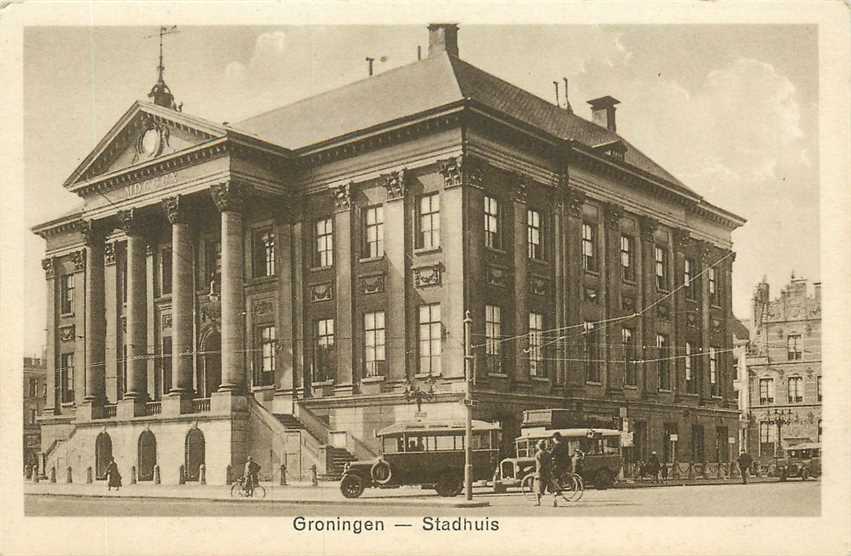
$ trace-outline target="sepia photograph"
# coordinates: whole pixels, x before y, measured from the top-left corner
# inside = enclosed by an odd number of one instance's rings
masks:
[[[825,32],[818,19],[573,22],[567,9],[554,19],[525,22],[430,13],[400,21],[290,17],[277,6],[274,18],[245,20],[211,9],[209,21],[160,12],[68,24],[49,17],[18,24],[21,178],[13,268],[20,282],[17,361],[3,382],[8,419],[23,418],[5,474],[20,494],[21,519],[106,524],[94,546],[75,545],[74,553],[123,554],[143,549],[110,542],[112,521],[124,518],[214,518],[237,539],[252,530],[228,518],[269,519],[280,535],[313,548],[243,546],[242,553],[333,554],[371,537],[375,554],[403,546],[427,554],[460,534],[473,553],[528,549],[538,527],[553,533],[598,518],[621,518],[636,527],[646,518],[729,519],[738,524],[823,523],[837,497],[848,522],[848,389],[846,348],[824,343],[848,322],[831,317],[847,295],[847,242],[847,198],[836,197],[826,217],[825,194],[848,183],[825,184]],[[622,540],[621,553],[713,553],[712,540],[675,548]],[[849,553],[847,524],[811,546],[812,554]],[[607,535],[599,524],[583,533],[575,553],[617,554],[588,538]],[[160,542],[146,554],[219,554],[221,550]],[[18,541],[3,553],[55,553]],[[751,546],[718,546],[714,553],[756,553]],[[27,11],[27,3],[4,3],[0,14]]]

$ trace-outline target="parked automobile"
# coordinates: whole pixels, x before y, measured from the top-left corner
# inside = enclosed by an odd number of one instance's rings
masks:
[[[803,443],[792,446],[786,450],[783,459],[778,461],[777,472],[781,481],[785,481],[788,477],[799,477],[803,480],[813,477],[817,477],[821,475],[821,447],[819,443]]]
[[[393,488],[405,485],[418,485],[424,488],[434,488],[440,496],[455,496],[463,490],[465,458],[465,425],[463,421],[429,420],[418,420],[396,423],[376,433],[380,443],[380,457],[370,460],[354,461],[346,465],[340,484],[341,491],[346,498],[358,498],[366,488]],[[473,481],[489,480],[497,463],[501,436],[499,425],[483,421],[473,420],[472,451]]]

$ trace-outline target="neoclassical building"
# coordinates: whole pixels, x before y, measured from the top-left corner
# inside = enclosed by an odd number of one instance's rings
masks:
[[[731,312],[732,231],[745,220],[704,200],[616,132],[616,99],[609,96],[591,101],[591,121],[478,69],[459,57],[456,24],[430,24],[427,58],[236,123],[219,124],[179,111],[161,73],[148,102],[135,102],[63,185],[82,199],[81,208],[33,228],[46,242],[48,401],[42,424],[46,466],[84,481],[88,467],[97,478],[112,455],[128,477],[172,483],[201,478],[220,484],[252,454],[276,478],[282,463],[297,476],[315,464],[322,474],[333,475],[346,459],[376,453],[375,431],[414,414],[449,418],[463,416],[463,318],[469,309],[473,320],[476,418],[501,422],[509,451],[524,409],[558,407],[575,410],[577,418],[622,427],[633,439],[628,458],[646,457],[651,449],[678,461],[728,461],[728,437],[736,438],[737,406],[733,387]]]

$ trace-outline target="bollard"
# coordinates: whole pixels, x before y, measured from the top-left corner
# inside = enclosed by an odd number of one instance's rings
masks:
[[[206,485],[206,465],[202,463],[199,467],[199,483],[202,485]]]
[[[161,484],[160,468],[159,465],[155,465],[153,471],[153,478],[154,484]]]
[[[130,484],[136,484],[137,480],[136,475],[136,468],[135,466],[131,466],[130,473]]]
[[[225,471],[226,475],[226,485],[231,485],[232,483],[231,474],[232,468],[230,464],[229,463],[226,467]]]
[[[709,477],[709,473],[708,464],[704,462],[702,470],[702,478],[704,479],[708,479]]]
[[[66,483],[70,484],[73,483],[72,476],[72,467],[68,465],[67,470],[66,479]]]
[[[186,480],[185,473],[185,468],[183,464],[182,463],[179,467],[178,474],[178,484],[182,485],[185,484]]]
[[[93,481],[92,468],[90,465],[86,470],[86,483],[90,485]]]
[[[50,470],[50,482],[52,483],[56,483],[56,470],[55,466],[52,466]]]
[[[311,486],[315,487],[318,486],[317,467],[314,463],[310,468],[311,474]]]
[[[287,469],[285,464],[281,464],[280,467],[280,486],[287,486],[286,471]]]

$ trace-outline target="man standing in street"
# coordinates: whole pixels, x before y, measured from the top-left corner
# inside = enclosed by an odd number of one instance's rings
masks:
[[[652,451],[647,465],[649,473],[652,475],[654,482],[659,483],[660,481],[660,462],[658,457],[655,451]]]
[[[748,482],[749,471],[753,461],[751,456],[745,451],[742,451],[739,456],[737,461],[741,472],[742,480],[743,484],[747,484]]]

